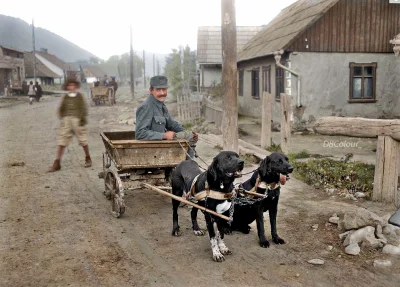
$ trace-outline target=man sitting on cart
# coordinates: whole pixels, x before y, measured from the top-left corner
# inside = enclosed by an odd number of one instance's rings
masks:
[[[189,143],[190,147],[188,153],[192,160],[196,155],[195,148],[196,143],[198,140],[198,134],[194,132],[185,131],[182,125],[172,117],[168,111],[166,106],[164,103],[167,97],[168,85],[168,81],[167,77],[158,75],[151,78],[150,81],[150,94],[146,100],[139,107],[136,112],[136,140],[163,140],[186,139]]]

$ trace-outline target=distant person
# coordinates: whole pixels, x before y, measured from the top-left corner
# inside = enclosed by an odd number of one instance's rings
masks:
[[[30,105],[32,105],[33,99],[36,97],[36,93],[35,86],[34,86],[32,81],[30,81],[30,83],[28,87],[28,93]]]
[[[35,84],[36,96],[36,101],[39,102],[41,97],[42,97],[43,93],[42,87],[41,86],[37,80]]]
[[[58,109],[58,115],[61,120],[60,129],[59,127],[58,145],[56,159],[53,164],[49,169],[48,172],[54,172],[61,169],[61,161],[65,147],[71,143],[74,135],[78,138],[79,145],[82,146],[85,153],[85,167],[90,167],[92,164],[87,141],[87,119],[88,111],[84,96],[80,93],[78,91],[80,84],[76,79],[68,79],[64,85],[64,89],[68,91],[68,93],[63,95]]]
[[[104,86],[108,86],[109,84],[108,78],[107,75],[104,75],[103,84]]]
[[[116,81],[115,82],[115,77],[111,77],[111,82],[110,80],[109,86],[113,87],[114,89],[114,104],[116,104],[116,94],[118,87],[118,85]]]
[[[23,95],[27,95],[28,93],[28,86],[26,81],[24,80],[22,83],[22,91]]]

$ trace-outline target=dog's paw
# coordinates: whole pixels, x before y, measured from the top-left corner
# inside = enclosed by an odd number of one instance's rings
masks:
[[[242,227],[238,230],[245,234],[249,234],[251,229],[252,228],[248,225]]]
[[[203,236],[205,234],[203,230],[199,229],[200,230],[194,230],[194,234],[197,236]]]
[[[224,230],[224,234],[231,235],[233,232],[231,228],[229,227],[225,227]]]
[[[276,236],[272,238],[273,242],[276,244],[285,244],[285,241],[281,238],[278,236]]]
[[[266,241],[260,241],[260,246],[264,248],[269,248],[270,244],[268,240],[264,240]]]
[[[220,248],[220,252],[224,255],[231,255],[232,254],[232,250],[231,252],[226,246],[224,248]]]
[[[172,235],[175,236],[180,236],[181,234],[180,235],[180,230],[179,226],[175,228],[174,228],[172,232]]]
[[[213,252],[213,260],[217,262],[221,262],[225,261],[225,259],[224,255],[220,252]]]

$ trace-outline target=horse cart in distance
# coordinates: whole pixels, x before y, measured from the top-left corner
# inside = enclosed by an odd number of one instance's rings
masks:
[[[91,106],[98,105],[102,104],[100,103],[106,104],[106,103],[111,106],[116,103],[115,102],[115,96],[114,87],[104,86],[95,86],[90,89],[90,98]]]
[[[172,170],[181,162],[185,160],[189,146],[185,140],[144,141],[135,139],[135,132],[131,131],[119,131],[117,132],[102,132],[101,135],[105,148],[103,155],[103,171],[99,173],[99,177],[104,179],[105,187],[104,195],[111,200],[112,214],[116,217],[120,217],[125,211],[124,195],[127,190],[141,189],[145,183],[155,186],[159,189],[170,190],[169,184],[169,180]]]

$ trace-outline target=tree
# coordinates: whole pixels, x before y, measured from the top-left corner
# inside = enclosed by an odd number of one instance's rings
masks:
[[[129,52],[121,55],[115,55],[111,56],[108,60],[101,64],[100,65],[101,68],[110,75],[119,76],[121,80],[125,82],[129,80],[129,72],[130,74],[129,63],[130,59],[129,56]],[[134,77],[137,78],[142,77],[143,62],[141,58],[134,52]]]
[[[164,73],[167,77],[169,81],[169,85],[171,90],[173,94],[177,95],[182,93],[182,84],[181,69],[180,48],[178,49],[172,49],[172,53],[169,54],[166,58],[166,64],[164,69]],[[196,86],[196,52],[191,50],[189,46],[184,47],[184,79],[188,85],[190,90],[195,90]]]

